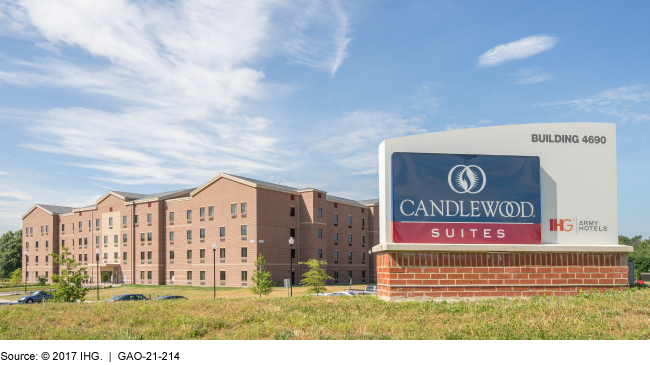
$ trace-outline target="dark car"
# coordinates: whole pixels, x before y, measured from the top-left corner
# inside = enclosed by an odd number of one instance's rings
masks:
[[[155,298],[155,300],[167,300],[184,299],[189,299],[187,298],[182,296],[168,295],[167,296],[163,296]]]
[[[37,291],[28,295],[21,297],[18,299],[18,303],[23,303],[30,304],[38,302],[42,302],[45,300],[52,300],[54,297],[52,293],[51,292],[43,291]]]
[[[105,302],[128,301],[132,301],[149,300],[147,297],[141,294],[121,294],[123,295],[118,295],[112,298],[108,299],[105,300]]]

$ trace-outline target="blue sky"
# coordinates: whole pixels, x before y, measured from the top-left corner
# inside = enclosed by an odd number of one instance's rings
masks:
[[[619,222],[620,234],[650,236],[649,194],[637,187],[649,179],[650,95],[650,29],[647,20],[650,4],[644,1],[617,2],[423,1],[195,1],[191,2],[119,1],[93,2],[52,0],[44,1],[0,1],[0,231],[21,228],[20,216],[35,203],[81,206],[91,204],[109,189],[145,193],[197,186],[222,171],[299,187],[314,186],[335,195],[359,199],[378,197],[377,147],[383,139],[412,134],[481,126],[559,122],[604,122],[617,123]]]

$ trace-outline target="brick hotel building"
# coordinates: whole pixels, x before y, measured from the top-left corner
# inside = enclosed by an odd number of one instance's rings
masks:
[[[98,272],[109,272],[118,284],[125,281],[133,284],[170,285],[172,276],[176,285],[213,286],[213,265],[215,260],[217,285],[234,287],[249,286],[256,256],[262,254],[276,284],[282,286],[283,279],[291,277],[297,285],[306,269],[299,262],[315,259],[327,260],[327,273],[334,278],[330,283],[348,283],[350,276],[354,283],[375,282],[375,260],[368,255],[369,248],[378,243],[378,200],[355,201],[329,195],[324,191],[311,188],[299,189],[243,177],[221,173],[200,187],[149,195],[109,191],[92,206],[77,208],[36,204],[23,217],[23,253],[23,266],[26,282],[36,282],[39,275],[50,276],[60,271],[48,254],[59,253],[64,245],[96,283]],[[290,259],[293,255],[293,273],[290,275]],[[295,237],[293,248],[288,243],[290,237]],[[212,252],[213,242],[217,245],[216,252]],[[100,251],[98,264],[95,251]]]

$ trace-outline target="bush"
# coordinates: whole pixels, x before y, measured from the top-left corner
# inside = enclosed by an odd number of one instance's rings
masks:
[[[646,273],[650,272],[650,255],[642,255],[634,253],[629,254],[629,261],[634,262],[635,266],[635,274],[634,272],[635,277],[640,278],[640,273]]]

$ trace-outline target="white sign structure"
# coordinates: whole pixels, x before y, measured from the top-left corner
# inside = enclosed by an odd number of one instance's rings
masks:
[[[393,209],[401,209],[393,206],[392,157],[394,153],[427,153],[473,155],[518,156],[539,156],[540,171],[542,230],[541,244],[566,245],[618,245],[616,146],[616,124],[594,123],[550,123],[501,126],[438,132],[388,139],[379,146],[380,230],[380,243],[394,243],[391,233]],[[449,172],[449,188],[465,197],[479,192],[488,177],[483,176],[481,168],[460,166]],[[457,176],[462,174],[469,177],[467,184]],[[407,201],[406,206],[410,208],[412,203]],[[414,207],[418,208],[416,201]]]

